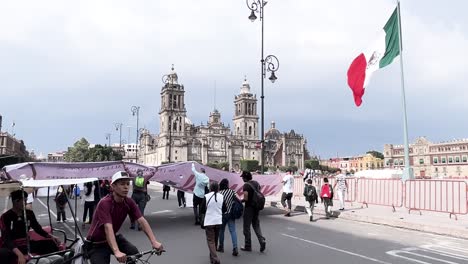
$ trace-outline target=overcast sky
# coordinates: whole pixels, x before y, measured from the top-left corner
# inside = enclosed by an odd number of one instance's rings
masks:
[[[140,125],[149,129],[154,134],[159,133],[158,114],[160,107],[161,76],[168,73],[173,63],[186,92],[185,99],[188,117],[196,124],[207,121],[209,114],[214,108],[214,91],[216,82],[216,107],[221,113],[223,122],[231,124],[234,110],[233,100],[246,74],[254,93],[260,98],[260,23],[247,20],[250,13],[244,0],[108,1],[43,1],[2,1],[0,9],[0,113],[3,117],[3,129],[12,132],[11,123],[15,122],[14,133],[38,154],[64,150],[83,136],[93,143],[106,144],[105,133],[112,133],[112,142],[118,142],[118,134],[113,123],[124,123],[123,138],[127,141],[129,125],[131,130],[131,142],[135,141],[136,120],[131,114],[131,105],[140,105]],[[353,59],[373,42],[395,7],[395,0],[270,0],[265,9],[265,55],[274,54],[281,60],[276,83],[265,82],[265,129],[273,119],[282,133],[293,129],[307,138],[309,151],[323,158],[361,154],[371,149],[382,151],[384,143],[403,144],[400,72],[399,58],[391,65],[375,73],[365,93],[362,106],[357,109],[346,80],[346,72]],[[435,142],[468,137],[468,123],[465,116],[468,112],[468,48],[468,0],[406,0],[401,3],[408,124],[410,143],[422,135]]]

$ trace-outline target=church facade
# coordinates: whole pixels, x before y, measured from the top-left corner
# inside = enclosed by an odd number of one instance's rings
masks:
[[[202,164],[228,162],[230,170],[239,170],[241,159],[261,160],[261,154],[259,130],[259,118],[257,112],[257,96],[251,93],[249,84],[246,79],[242,85],[239,94],[235,96],[234,101],[235,114],[232,120],[233,124],[233,129],[221,121],[221,114],[216,108],[211,112],[207,124],[195,125],[188,119],[185,104],[185,90],[184,85],[179,84],[178,76],[173,67],[171,73],[167,77],[161,91],[161,107],[159,113],[159,134],[152,134],[144,128],[140,136],[139,163],[156,166],[166,162],[196,161]],[[306,139],[302,136],[293,132],[282,134],[275,128],[273,122],[273,126],[265,135],[265,166],[281,166],[296,165],[299,169],[303,169],[306,150]]]

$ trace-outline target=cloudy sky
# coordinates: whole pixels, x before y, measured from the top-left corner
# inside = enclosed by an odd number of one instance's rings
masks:
[[[123,138],[127,140],[130,126],[132,142],[135,137],[136,121],[130,110],[132,105],[140,106],[140,124],[155,134],[159,133],[158,116],[160,105],[161,76],[168,73],[173,63],[186,92],[186,106],[189,118],[196,124],[207,121],[209,113],[215,107],[214,92],[216,85],[216,106],[221,113],[223,122],[231,124],[234,110],[233,100],[246,76],[258,98],[260,94],[260,23],[247,20],[250,11],[243,0],[119,1],[115,0],[81,1],[45,0],[41,1],[2,1],[0,9],[0,112],[4,121],[3,129],[14,133],[38,154],[64,150],[83,136],[93,143],[106,144],[105,133],[112,133],[112,142],[119,142],[113,123],[124,123]],[[346,72],[352,60],[375,39],[395,7],[395,0],[270,0],[265,9],[265,55],[274,54],[281,60],[276,83],[265,82],[265,127],[273,120],[282,133],[293,129],[307,138],[310,152],[325,157],[361,154],[371,149],[382,150],[385,143],[402,144],[403,138],[399,58],[390,66],[375,73],[359,108],[355,106],[346,78]],[[468,137],[468,123],[464,117],[468,112],[467,94],[468,70],[468,2],[464,0],[407,0],[401,2],[408,121],[410,142],[422,135],[435,142]]]

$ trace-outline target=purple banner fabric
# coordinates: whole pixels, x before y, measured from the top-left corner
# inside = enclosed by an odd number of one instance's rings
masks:
[[[183,162],[163,165],[156,167],[150,167],[138,164],[119,161],[113,162],[63,163],[24,163],[7,166],[3,168],[3,172],[8,178],[17,180],[26,178],[38,180],[84,178],[94,177],[103,180],[105,179],[110,180],[113,174],[118,171],[125,171],[134,177],[138,169],[141,169],[146,179],[159,182],[187,192],[192,192],[195,185],[195,177],[191,169],[192,162]],[[195,163],[195,167],[199,172],[202,167],[206,169],[206,175],[213,181],[220,182],[224,177],[229,180],[231,189],[235,190],[238,195],[242,194],[242,189],[244,183],[239,173],[232,173],[212,168]],[[264,195],[273,195],[281,191],[282,185],[282,179],[281,175],[253,175],[253,179],[259,182],[261,186],[261,190]]]

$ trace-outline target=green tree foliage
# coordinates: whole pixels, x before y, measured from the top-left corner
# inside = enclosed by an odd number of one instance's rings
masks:
[[[383,160],[384,159],[384,155],[380,152],[373,150],[369,151],[368,150],[367,154],[371,154],[374,157],[379,158]]]
[[[248,172],[257,171],[259,168],[259,161],[257,160],[241,160],[240,163],[240,167],[242,171],[250,171]]]
[[[122,160],[122,154],[114,150],[109,146],[96,145],[94,148],[89,148],[89,142],[84,138],[83,138],[74,143],[73,147],[69,147],[67,152],[64,156],[65,161],[72,162],[88,162],[111,161]]]
[[[217,169],[228,171],[229,169],[229,162],[212,162],[214,163],[210,163],[206,164],[206,166]]]
[[[314,159],[310,159],[312,160],[306,160],[305,163],[305,167],[309,169],[318,170],[320,169],[320,165],[318,160]]]

